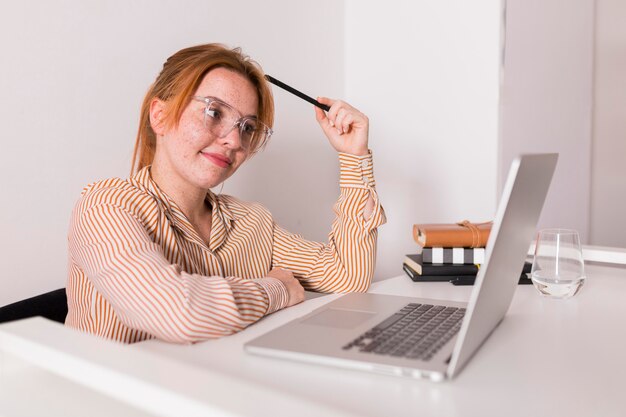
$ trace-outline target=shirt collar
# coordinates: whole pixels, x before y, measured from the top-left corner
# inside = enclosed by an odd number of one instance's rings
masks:
[[[185,215],[175,201],[159,188],[158,184],[154,181],[151,175],[151,166],[146,166],[136,173],[131,179],[155,197],[158,204],[162,206],[166,214],[172,225],[183,231],[198,238],[197,233]],[[230,197],[216,194],[209,190],[207,191],[206,200],[211,204],[212,210],[212,230],[211,235],[219,234],[219,229],[223,228],[229,231],[232,226],[232,222],[244,217],[248,214],[248,209],[244,206]]]

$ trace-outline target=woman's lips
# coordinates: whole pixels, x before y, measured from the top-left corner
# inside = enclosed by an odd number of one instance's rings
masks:
[[[216,165],[220,167],[225,168],[231,165],[231,160],[227,157],[226,156],[214,153],[209,153],[201,152],[201,153],[204,157],[208,159]]]

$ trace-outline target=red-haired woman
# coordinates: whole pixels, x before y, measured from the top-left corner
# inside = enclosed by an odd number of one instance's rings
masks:
[[[237,332],[266,315],[302,301],[304,289],[325,292],[367,291],[374,271],[377,229],[385,220],[374,186],[371,154],[368,149],[368,118],[345,102],[323,98],[319,101],[330,106],[328,113],[316,108],[316,118],[332,146],[339,152],[341,193],[335,208],[337,214],[327,244],[308,241],[279,227],[265,207],[209,191],[230,177],[241,165],[264,146],[271,135],[274,111],[272,94],[260,67],[237,49],[232,50],[216,43],[183,49],[169,58],[143,101],[133,163],[133,175],[127,180],[112,178],[87,186],[73,210],[69,233],[68,326],[129,344],[151,338],[180,343],[190,343]]]

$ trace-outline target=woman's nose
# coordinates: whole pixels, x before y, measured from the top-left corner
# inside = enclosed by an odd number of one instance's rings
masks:
[[[243,144],[241,138],[240,130],[238,126],[234,126],[229,133],[221,139],[222,143],[234,149],[242,148]]]

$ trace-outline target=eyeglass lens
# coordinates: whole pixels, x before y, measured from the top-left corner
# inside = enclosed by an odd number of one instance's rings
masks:
[[[267,138],[267,134],[261,123],[253,118],[239,118],[239,114],[235,109],[223,102],[212,100],[206,108],[204,120],[206,126],[212,134],[220,137],[224,137],[230,133],[234,127],[238,127],[243,149],[249,150],[261,146]]]

